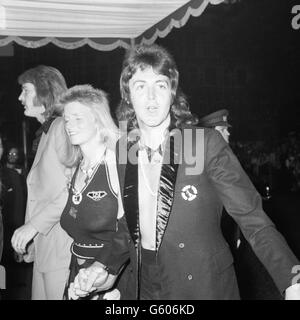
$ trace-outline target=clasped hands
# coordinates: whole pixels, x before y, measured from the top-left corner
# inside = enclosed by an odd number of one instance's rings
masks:
[[[74,280],[70,285],[68,289],[69,297],[74,300],[78,299],[80,297],[86,297],[91,293],[95,291],[105,291],[111,288],[115,281],[117,276],[109,274],[102,264],[96,261],[89,267],[80,269]]]

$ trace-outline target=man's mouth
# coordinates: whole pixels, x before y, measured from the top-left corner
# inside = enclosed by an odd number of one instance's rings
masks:
[[[156,106],[148,106],[147,109],[148,112],[152,113],[153,111],[153,113],[157,111],[158,109],[158,107]]]

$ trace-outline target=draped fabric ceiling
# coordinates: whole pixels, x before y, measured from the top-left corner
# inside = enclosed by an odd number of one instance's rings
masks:
[[[74,49],[87,44],[95,49],[105,51],[112,50],[118,47],[128,48],[132,43],[152,43],[159,37],[165,37],[174,27],[179,28],[185,25],[190,16],[200,16],[209,3],[214,4],[220,3],[224,0],[95,0],[0,0],[0,46],[4,46],[12,42],[30,48],[37,48],[51,43],[66,49]]]

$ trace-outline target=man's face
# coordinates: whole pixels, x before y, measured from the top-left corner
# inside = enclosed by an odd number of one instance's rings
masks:
[[[44,111],[45,113],[45,107],[43,106],[38,105],[37,101],[36,92],[35,86],[31,83],[24,83],[22,86],[22,91],[19,97],[18,98],[24,107],[24,114],[29,117],[32,117],[39,118]]]
[[[79,102],[75,101],[66,104],[64,108],[64,113],[65,127],[68,135],[72,144],[82,146],[97,138],[97,128],[95,118],[92,113],[91,109]]]
[[[215,129],[219,131],[223,137],[226,142],[229,143],[229,138],[230,134],[228,130],[228,127],[224,126],[216,126]]]
[[[169,118],[170,109],[172,97],[171,92],[171,84],[169,78],[163,75],[155,73],[151,67],[141,70],[139,68],[129,81],[130,98],[138,120],[139,126],[154,127],[158,127]]]
[[[8,161],[9,163],[13,164],[17,163],[19,157],[18,150],[17,148],[11,148],[8,153],[8,157],[7,155]]]

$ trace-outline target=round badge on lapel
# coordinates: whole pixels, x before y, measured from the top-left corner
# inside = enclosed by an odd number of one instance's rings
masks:
[[[195,186],[191,185],[187,185],[183,187],[181,191],[181,195],[184,200],[190,201],[194,200],[197,196],[198,191],[197,190]]]

